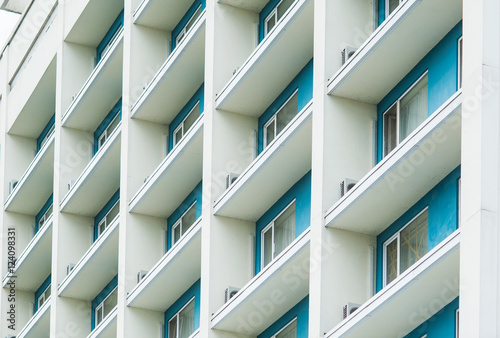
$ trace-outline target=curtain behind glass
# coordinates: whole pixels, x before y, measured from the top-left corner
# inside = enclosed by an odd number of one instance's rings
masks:
[[[404,272],[409,267],[422,257],[428,252],[428,211],[426,210],[404,229],[401,231],[400,238],[401,245],[400,254],[400,273]]]
[[[427,118],[428,113],[428,78],[426,74],[415,87],[411,90],[401,99],[400,110],[400,133],[399,142],[404,139],[412,132]]]
[[[275,227],[275,239],[274,237],[275,245],[275,249],[274,258],[281,252],[294,240],[295,236],[295,201],[281,216],[276,219],[274,227]]]
[[[296,338],[297,336],[297,323],[295,319],[293,322],[289,324],[286,328],[277,335],[276,334],[276,338]]]
[[[186,338],[190,336],[194,331],[194,300],[192,300],[179,314],[179,338]]]

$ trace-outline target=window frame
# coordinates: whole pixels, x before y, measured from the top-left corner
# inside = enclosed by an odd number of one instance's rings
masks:
[[[44,128],[40,134],[37,139],[37,148],[36,152],[38,153],[48,141],[51,138],[55,131],[55,113],[50,119],[48,123],[44,126]]]
[[[119,120],[119,116],[121,113],[121,107],[116,113],[114,117],[110,120],[110,122],[98,138],[97,143],[97,151],[99,151],[106,143],[115,130],[118,128],[119,121],[115,128],[110,132],[109,133],[109,129],[118,118]],[[101,141],[104,137],[104,140],[101,144]]]
[[[457,84],[457,88],[460,89],[462,88],[463,72],[463,36],[461,36],[457,41],[457,72],[458,70],[457,79],[458,83]]]
[[[385,17],[387,18],[393,13],[389,11],[390,0],[385,0]],[[407,0],[399,0],[399,4],[398,5],[394,10],[393,12],[397,10],[395,9],[398,8],[402,3],[406,1]]]
[[[400,236],[401,232],[414,222],[417,218],[427,211],[427,213],[429,208],[430,207],[426,206],[413,217],[393,235],[383,243],[383,272],[382,270],[383,278],[383,287],[384,287],[391,283],[387,283],[387,249],[388,245],[392,243],[396,240],[397,242],[397,275],[394,280],[401,275],[400,266],[400,257],[401,251],[400,246],[401,248]]]
[[[196,296],[194,296],[188,300],[172,317],[171,316],[167,323],[167,332],[169,332],[170,327],[170,323],[175,317],[176,321],[176,337],[179,337],[180,324],[179,321],[179,314],[187,307],[193,302],[194,304]],[[194,331],[190,333],[190,335],[197,330],[195,329]]]
[[[46,295],[47,291],[52,291],[50,290],[51,286],[51,283],[49,283],[49,284],[40,295],[37,300],[38,308],[37,306],[38,311],[45,303],[50,297],[50,293],[47,297]],[[40,304],[40,300],[43,298],[42,302]]]
[[[120,211],[119,206],[120,198],[118,198],[118,199],[111,207],[97,224],[97,238],[99,238],[109,227],[119,216],[120,215]],[[107,217],[111,212],[118,204],[118,213],[108,224]],[[105,224],[104,230],[100,231],[101,226],[104,222]]]
[[[184,236],[185,232],[183,232],[183,224],[182,220],[185,215],[194,207],[195,208],[195,212],[196,214],[196,208],[197,200],[194,201],[194,202],[190,204],[188,208],[185,211],[172,226],[171,229],[171,237],[172,245],[170,246],[173,246],[178,242],[180,241],[183,236]],[[180,227],[180,234],[179,238],[176,242],[175,240],[175,230],[179,225]],[[196,223],[197,217],[195,213],[195,221],[193,224]]]
[[[428,69],[421,74],[411,85],[405,92],[396,99],[396,101],[387,108],[382,115],[382,149],[383,157],[385,157],[395,149],[404,139],[400,141],[400,103],[420,82],[422,80],[428,75]],[[393,149],[386,153],[386,144],[387,142],[385,136],[386,129],[385,120],[386,114],[395,106],[397,107],[396,112],[396,144]],[[428,83],[427,86],[428,89]]]
[[[263,134],[263,149],[264,149],[270,145],[273,141],[277,139],[279,134],[277,132],[277,117],[278,113],[282,111],[285,106],[290,102],[295,95],[297,95],[297,100],[298,98],[298,88],[296,88],[288,97],[286,100],[267,121],[262,128]],[[268,144],[267,137],[268,139],[267,132],[267,127],[274,122],[274,136],[273,140],[269,143]]]
[[[200,107],[200,101],[199,98],[196,102],[183,119],[179,124],[174,130],[172,136],[172,140],[173,144],[172,148],[173,148],[182,141],[190,128],[188,128],[188,130],[184,130],[184,125],[186,120],[187,120],[197,107]],[[176,139],[176,135],[179,130],[183,131],[182,132],[182,135],[179,140]],[[200,117],[198,116],[195,121]],[[195,122],[192,124],[194,125]]]
[[[124,25],[124,10],[122,10],[115,19],[104,36],[102,40],[101,40],[96,48],[96,53],[95,66],[97,66],[100,62],[106,55],[109,51],[111,46],[121,31]]]
[[[94,320],[95,324],[94,326],[95,328],[103,322],[111,312],[118,304],[118,296],[117,299],[117,303],[110,311],[105,317],[104,315],[104,311],[102,311],[103,318],[102,316],[101,321],[98,321],[98,310],[103,308],[104,307],[104,303],[115,291],[117,292],[118,285],[116,285],[102,301],[95,307],[94,312]]]
[[[175,39],[176,45],[177,46],[185,39],[188,33],[191,29],[192,28],[186,29],[191,23],[194,27],[194,23],[200,16],[201,18],[202,10],[202,6],[203,5],[199,4],[196,9],[190,17],[189,19],[177,35]],[[196,19],[195,18],[196,14],[199,10],[199,14],[200,13]]]
[[[457,308],[455,312],[455,337],[458,338],[459,338],[459,312],[460,308]]]
[[[272,220],[261,230],[261,239],[260,244],[261,248],[261,270],[266,267],[264,259],[265,255],[265,245],[264,236],[267,231],[272,228],[272,240],[271,259],[268,265],[276,258],[275,251],[275,232],[274,225],[277,219],[287,211],[292,205],[296,204],[296,197],[291,202],[286,205]],[[294,231],[295,233],[295,228]]]
[[[297,322],[297,316],[296,316],[281,328],[274,334],[269,338],[275,338],[282,332],[291,325],[295,322],[296,324]]]
[[[48,219],[53,215],[53,202],[49,204],[49,205],[42,216],[40,218],[38,221],[38,231],[46,224]],[[50,215],[48,215],[49,209],[50,211]],[[42,221],[43,221],[41,224],[39,223]]]
[[[264,28],[264,37],[266,37],[278,24],[281,19],[285,16],[296,1],[295,0],[291,3],[289,8],[283,13],[282,17],[278,18],[278,10],[279,6],[286,0],[280,0],[278,3],[270,12],[265,18],[263,22]],[[275,23],[273,27],[269,31],[268,27],[268,23],[273,16],[275,19]]]

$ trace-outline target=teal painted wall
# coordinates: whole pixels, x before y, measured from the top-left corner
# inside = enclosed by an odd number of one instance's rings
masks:
[[[437,245],[458,228],[458,181],[460,177],[460,167],[457,167],[447,176],[398,219],[385,230],[377,236],[377,291],[381,291],[383,284],[383,244],[391,237],[411,220],[415,216],[427,206],[428,208],[428,249],[429,251]]]
[[[297,238],[302,232],[308,228],[310,224],[311,202],[311,172],[309,172],[296,183],[272,206],[266,211],[256,223],[256,274],[260,272],[261,268],[261,231],[295,198],[296,200],[295,238]]]
[[[433,113],[457,91],[458,87],[458,40],[462,35],[462,24],[460,21],[401,81],[379,102],[377,109],[377,125],[378,129],[377,136],[377,157],[379,162],[383,157],[383,113],[412,86],[418,78],[428,71],[428,113],[429,117]]]
[[[459,298],[457,297],[451,302],[429,319],[423,323],[409,334],[403,338],[421,338],[425,334],[427,334],[427,338],[456,338],[456,311],[459,307]],[[418,316],[414,319],[417,320]]]

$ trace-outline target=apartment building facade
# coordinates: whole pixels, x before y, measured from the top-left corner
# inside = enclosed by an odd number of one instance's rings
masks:
[[[499,121],[500,5],[484,0],[339,0],[9,0],[2,5],[25,9],[0,58],[0,192],[4,207],[1,213],[1,335],[5,337],[274,337],[500,337],[499,258]]]

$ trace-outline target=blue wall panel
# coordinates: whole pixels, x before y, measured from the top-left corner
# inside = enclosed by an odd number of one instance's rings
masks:
[[[409,334],[403,338],[421,338],[425,334],[427,334],[427,338],[456,338],[456,311],[459,307],[459,297],[456,298],[433,316],[422,324]],[[418,321],[418,317],[414,319]]]
[[[268,121],[293,93],[298,88],[298,114],[312,98],[313,92],[313,59],[311,59],[281,93],[275,100],[258,119],[258,153],[262,152],[263,148],[263,127]]]
[[[165,338],[168,338],[168,321],[187,304],[188,301],[194,297],[195,307],[194,327],[195,331],[199,328],[200,322],[200,278],[182,295],[165,311]]]
[[[377,291],[382,290],[383,280],[383,247],[384,243],[428,205],[428,250],[432,249],[458,228],[458,181],[460,177],[460,167],[457,167],[446,177],[431,190],[397,220],[379,235],[377,237]]]
[[[462,35],[462,24],[460,21],[401,81],[379,102],[377,107],[378,127],[377,157],[379,162],[383,157],[383,114],[394,102],[402,96],[415,81],[428,70],[428,114],[429,116],[457,91],[458,85],[458,40]]]
[[[298,303],[278,320],[272,324],[259,335],[258,334],[258,338],[268,338],[275,334],[282,328],[296,317],[297,319],[297,337],[307,337],[308,335],[309,300],[309,296],[307,296]]]
[[[296,183],[272,206],[266,211],[256,223],[256,275],[261,269],[261,232],[286,206],[291,203],[294,198],[296,199],[295,238],[297,238],[302,232],[308,228],[310,224],[311,202],[311,172],[309,172]]]
[[[171,228],[175,223],[187,210],[196,200],[196,219],[201,218],[202,208],[202,182],[201,180],[193,190],[185,199],[173,213],[168,217],[167,222],[168,230],[167,251],[172,247],[172,233]]]

